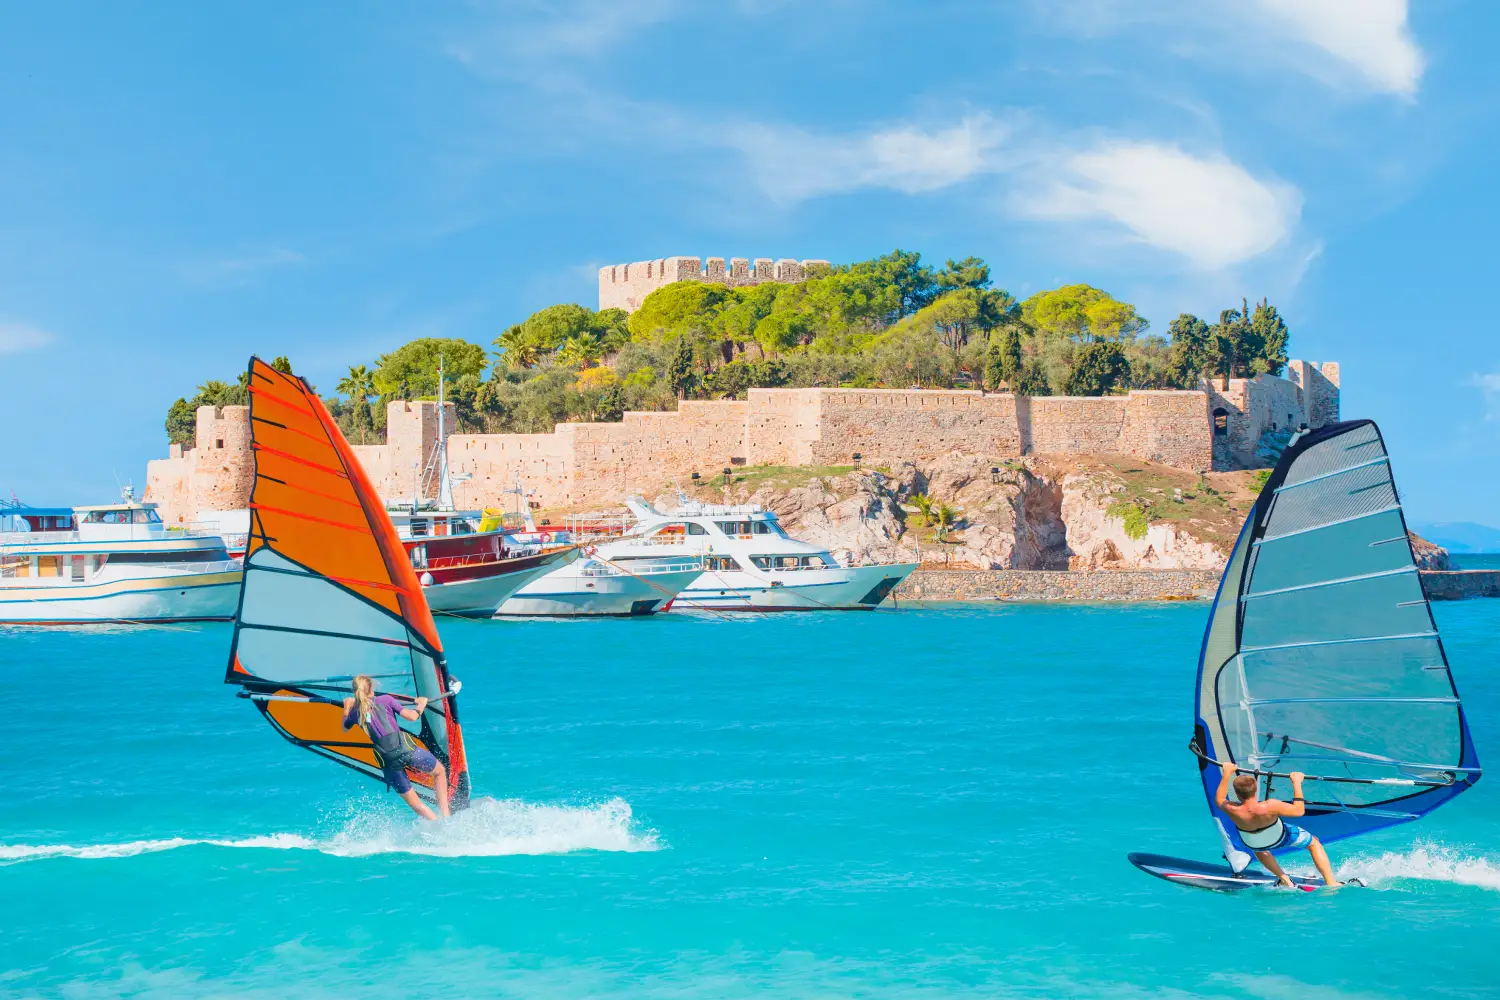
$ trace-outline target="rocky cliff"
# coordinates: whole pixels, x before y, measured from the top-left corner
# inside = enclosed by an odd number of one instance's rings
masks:
[[[1064,462],[1045,457],[1011,460],[999,466],[982,456],[954,452],[934,461],[879,470],[845,468],[746,470],[733,478],[727,493],[721,485],[702,484],[695,489],[699,499],[712,502],[758,503],[777,513],[790,535],[826,546],[838,557],[856,562],[909,561],[950,568],[1036,570],[1176,570],[1221,571],[1263,479],[1255,472],[1196,474],[1120,456],[1089,456]],[[1424,569],[1447,569],[1447,551],[1412,536],[1419,563]]]

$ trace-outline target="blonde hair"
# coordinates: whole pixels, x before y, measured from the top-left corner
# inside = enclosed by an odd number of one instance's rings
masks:
[[[373,700],[375,696],[375,685],[373,679],[367,675],[358,675],[353,678],[352,685],[358,710],[358,718],[362,724],[368,723],[373,709]]]

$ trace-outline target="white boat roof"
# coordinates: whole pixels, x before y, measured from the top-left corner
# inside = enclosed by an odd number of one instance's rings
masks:
[[[77,513],[104,511],[147,509],[156,509],[158,505],[153,502],[122,501],[110,504],[75,506],[72,510]]]

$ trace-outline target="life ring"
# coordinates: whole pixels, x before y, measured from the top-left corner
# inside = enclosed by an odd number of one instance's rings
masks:
[[[591,545],[586,548],[585,553],[587,556],[592,557],[597,554],[598,549],[596,545]]]
[[[539,541],[543,544],[549,544],[552,540],[551,532],[543,531],[539,535]]]

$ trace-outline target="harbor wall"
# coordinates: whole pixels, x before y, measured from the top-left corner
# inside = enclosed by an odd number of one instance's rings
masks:
[[[1132,391],[1125,395],[1098,397],[1029,397],[964,390],[907,390],[842,388],[750,389],[745,401],[683,401],[674,412],[626,412],[618,422],[562,423],[548,434],[452,434],[448,439],[450,470],[459,475],[454,500],[464,507],[498,506],[518,478],[544,507],[617,502],[632,492],[656,490],[698,472],[707,479],[736,466],[888,465],[933,459],[955,452],[980,455],[997,462],[1027,455],[1122,454],[1195,472],[1258,465],[1255,452],[1267,427],[1338,417],[1337,366],[1292,362],[1288,371],[1302,382],[1266,376],[1192,390]],[[247,407],[203,407],[198,410],[195,445],[148,464],[146,496],[161,506],[164,518],[177,524],[195,519],[199,512],[243,507],[248,500],[252,471]],[[420,483],[423,496],[436,496],[436,475],[422,475],[436,456],[439,421],[436,401],[394,401],[387,405],[386,444],[355,446],[353,451],[386,499],[409,498]],[[447,403],[446,426],[457,427],[453,406]]]
[[[1211,599],[1220,579],[1216,571],[1170,570],[1033,571],[1027,570],[953,570],[917,569],[892,594],[897,601],[973,601],[978,600],[1119,602]]]
[[[1500,597],[1500,570],[1457,570],[1453,571],[1421,571],[1421,577],[1428,600],[1459,600],[1476,597]]]
[[[1220,580],[1217,570],[1105,570],[1089,571],[947,570],[918,568],[896,590],[893,595],[897,601],[969,601],[984,600],[1101,602],[1212,599]],[[1500,570],[1423,571],[1419,574],[1429,601],[1500,597]]]

